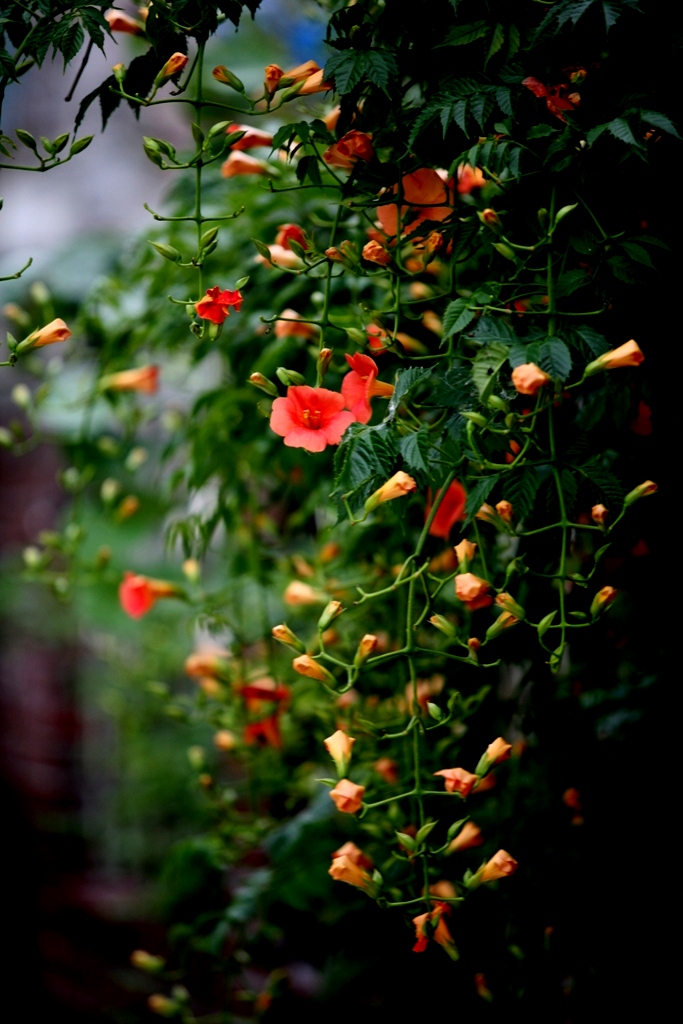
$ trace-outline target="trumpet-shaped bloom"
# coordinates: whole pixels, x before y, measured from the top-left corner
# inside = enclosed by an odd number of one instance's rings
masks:
[[[454,768],[437,771],[433,774],[444,778],[446,792],[457,793],[465,799],[470,793],[474,785],[478,780],[478,776],[461,768]]]
[[[280,319],[275,322],[275,335],[277,338],[290,337],[299,337],[310,340],[317,339],[318,335],[318,329],[317,325],[301,320],[301,314],[292,309],[288,308],[283,311],[282,315],[283,319]]]
[[[527,363],[515,367],[511,377],[513,385],[518,393],[526,395],[533,395],[543,386],[547,384],[551,381],[551,377],[541,369],[535,363]]]
[[[470,194],[474,188],[481,188],[486,184],[486,180],[480,168],[477,167],[473,168],[468,164],[459,164],[457,171],[457,190],[459,194]]]
[[[477,874],[478,881],[485,883],[497,880],[511,875],[518,869],[518,862],[505,851],[501,849],[489,860]]]
[[[284,438],[285,445],[289,447],[300,447],[310,452],[321,452],[330,444],[338,444],[345,430],[355,419],[354,413],[343,410],[345,403],[342,395],[323,388],[314,388],[303,385],[289,387],[286,397],[276,399],[273,403],[270,425],[273,431]]]
[[[198,316],[217,324],[223,323],[230,313],[230,307],[234,308],[236,312],[240,311],[243,298],[240,292],[228,290],[221,291],[218,286],[208,289],[204,297],[196,303],[194,307]]]
[[[264,70],[264,88],[266,93],[270,96],[275,92],[281,79],[284,74],[283,70],[278,64],[268,64]]]
[[[437,903],[434,909],[413,918],[413,923],[415,927],[416,941],[413,947],[413,952],[422,952],[426,949],[430,937],[438,944],[442,946],[453,960],[458,959],[458,951],[443,916],[451,911],[448,904]]]
[[[346,779],[342,779],[337,783],[335,788],[331,790],[329,795],[336,805],[339,812],[353,814],[360,810],[365,789],[365,787],[356,784]]]
[[[324,81],[323,76],[323,70],[319,69],[307,78],[304,83],[298,94],[300,96],[312,95],[312,94],[331,90],[333,87],[331,82]]]
[[[65,341],[70,337],[72,333],[62,318],[56,318],[48,324],[41,328],[33,332],[25,339],[21,341],[17,347],[18,352],[46,346],[51,344],[58,343]]]
[[[355,420],[362,423],[366,423],[370,420],[372,413],[370,398],[375,396],[390,397],[394,391],[394,386],[388,383],[377,381],[378,367],[374,360],[370,357],[361,353],[345,357],[351,369],[344,377],[341,390],[346,408],[351,410]]]
[[[119,588],[119,599],[124,612],[133,618],[139,618],[145,615],[154,605],[159,598],[174,596],[179,593],[178,587],[171,583],[126,571],[122,582]]]
[[[122,371],[105,376],[100,381],[100,388],[104,390],[125,391],[129,390],[147,393],[155,393],[158,387],[159,368],[155,365],[149,365],[138,368]]]
[[[423,221],[442,221],[450,217],[453,211],[452,203],[453,197],[452,191],[437,171],[429,168],[422,168],[403,177],[402,184],[403,199],[405,204],[401,206],[401,234],[409,234]],[[378,218],[383,229],[388,236],[395,236],[398,232],[399,210],[398,205],[381,205],[377,209]],[[398,191],[398,186],[394,185],[392,190],[395,195]]]
[[[388,266],[392,261],[392,257],[382,245],[375,240],[371,240],[364,245],[362,252],[362,258],[367,261],[375,263],[381,266]]]
[[[644,361],[645,356],[635,340],[630,340],[617,348],[604,353],[586,367],[583,375],[590,376],[598,371],[639,365]]]
[[[447,850],[448,854],[482,845],[484,839],[481,829],[474,822],[468,821],[454,839],[450,843]]]
[[[251,126],[234,123],[229,125],[226,131],[227,135],[240,131],[246,132],[241,139],[231,145],[231,151],[242,151],[259,147],[271,146],[273,138],[272,134]]]
[[[295,241],[305,250],[309,248],[309,244],[304,231],[299,225],[292,223],[287,223],[279,226],[275,241],[275,245],[281,246],[286,249],[291,249],[290,241]]]
[[[456,578],[455,585],[456,597],[467,605],[471,611],[489,606],[493,600],[489,593],[489,585],[487,581],[468,572],[460,574]]]
[[[337,850],[332,853],[333,860],[344,856],[350,859],[354,864],[364,868],[369,868],[373,867],[373,860],[365,854],[355,843],[348,841]]]
[[[464,538],[454,548],[455,553],[458,560],[458,564],[466,569],[468,564],[473,560],[477,549],[477,545]]]
[[[334,880],[342,881],[368,891],[373,887],[372,878],[368,871],[353,860],[351,856],[344,854],[339,855],[333,855],[333,860],[328,872]]]
[[[335,143],[328,147],[323,154],[323,160],[330,166],[345,170],[351,170],[358,159],[368,162],[374,158],[374,149],[372,145],[372,138],[369,134],[353,129],[347,133]]]
[[[267,174],[269,169],[267,164],[245,153],[234,150],[227,159],[221,166],[221,176],[228,178],[236,176],[253,175],[262,175]]]
[[[460,482],[455,480],[450,485],[440,503],[429,529],[429,534],[443,539],[447,541],[455,524],[465,518],[466,491]],[[425,519],[429,516],[432,507],[431,496],[431,491],[425,513]],[[440,497],[441,491],[438,491],[436,498]]]
[[[351,757],[353,745],[357,741],[339,728],[335,733],[325,739],[324,744],[327,751],[334,761],[340,773],[344,775],[346,771]]]
[[[144,25],[126,14],[116,10],[111,10],[106,12],[104,16],[112,32],[119,32],[134,35],[145,35],[145,30]]]

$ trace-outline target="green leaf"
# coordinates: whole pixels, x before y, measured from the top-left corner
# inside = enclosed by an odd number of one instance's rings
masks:
[[[653,111],[647,111],[641,110],[640,116],[642,121],[646,123],[648,126],[652,126],[680,138],[680,136],[671,120],[665,115],[659,112]]]
[[[474,333],[474,339],[479,342],[486,344],[493,341],[499,341],[505,344],[510,345],[516,341],[516,335],[510,323],[510,318],[503,316],[497,317],[489,315],[481,317],[478,321]]]
[[[468,494],[466,504],[466,513],[467,517],[463,525],[463,529],[469,524],[479,510],[482,504],[485,503],[491,492],[500,479],[500,473],[481,478]]]
[[[549,126],[551,125],[542,124],[531,127],[527,134],[527,140],[546,137],[547,136],[558,133],[560,129]]]
[[[430,369],[413,367],[399,373],[394,386],[394,392],[388,404],[387,413],[384,422],[388,422],[394,418],[399,404],[412,390],[427,379],[432,374]]]
[[[496,380],[496,375],[508,358],[509,347],[498,342],[492,342],[474,358],[472,365],[472,378],[479,394],[481,402],[485,402],[492,390]]]
[[[15,133],[20,142],[32,151],[37,152],[37,142],[30,132],[22,129],[15,129]]]
[[[444,41],[436,46],[435,48],[466,45],[477,40],[487,35],[489,31],[489,22],[482,20],[466,25],[452,27],[448,32]]]
[[[555,291],[556,297],[568,296],[577,290],[590,282],[590,277],[583,269],[576,269],[564,273],[557,280]]]
[[[484,64],[485,69],[490,59],[500,50],[503,45],[505,37],[505,31],[502,24],[498,23],[494,28],[489,49]]]
[[[409,470],[416,472],[428,472],[429,453],[431,446],[430,438],[426,427],[422,427],[418,431],[408,434],[400,439],[398,443],[399,450]]]
[[[625,492],[622,483],[610,470],[598,464],[581,466],[582,472],[590,481],[597,490],[599,496],[608,509],[614,509],[621,506]]]
[[[576,334],[583,340],[590,350],[594,357],[597,357],[610,349],[610,345],[602,334],[590,327],[581,326],[575,329]]]
[[[252,238],[251,240],[260,255],[268,261],[270,261],[271,256],[270,251],[267,245],[261,241],[257,239]]]
[[[474,310],[469,309],[468,304],[468,300],[460,298],[449,303],[443,318],[443,338],[446,339],[465,328],[474,318],[476,314]]]
[[[653,269],[655,269],[650,256],[642,246],[633,242],[621,242],[621,247],[632,259]]]
[[[594,127],[587,132],[586,136],[586,140],[590,148],[606,129],[609,126],[605,123]]]
[[[503,497],[513,505],[515,517],[518,521],[524,520],[532,509],[537,492],[541,482],[541,478],[535,469],[531,467],[525,467],[506,476],[503,489]]]
[[[448,369],[442,378],[437,378],[436,386],[432,394],[434,405],[459,409],[463,406],[471,407],[476,397],[469,366],[456,366]]]
[[[542,343],[540,347],[539,360],[539,366],[554,379],[565,380],[571,371],[572,361],[570,352],[566,344],[559,338],[553,337]]]
[[[639,145],[628,123],[622,118],[616,118],[607,124],[607,129],[614,137],[627,144],[634,146]]]

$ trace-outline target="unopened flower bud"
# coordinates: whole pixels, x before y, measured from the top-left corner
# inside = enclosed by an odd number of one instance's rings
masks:
[[[116,81],[120,84],[122,83],[125,77],[127,72],[127,68],[123,63],[119,62],[113,66],[111,70],[114,74]]]
[[[483,428],[489,423],[486,417],[480,413],[469,411],[464,411],[462,414],[466,419],[478,426]]]
[[[281,643],[300,653],[304,654],[306,649],[303,643],[286,624],[281,624],[273,627],[272,632],[272,636]]]
[[[52,344],[66,341],[71,336],[71,332],[64,321],[60,318],[56,318],[44,327],[31,333],[28,337],[20,342],[16,350],[18,353]]]
[[[512,598],[510,594],[503,592],[498,595],[495,600],[495,603],[501,607],[504,611],[508,612],[518,619],[525,619],[525,610]]]
[[[335,788],[330,791],[329,795],[336,805],[338,810],[343,813],[355,813],[361,809],[363,796],[365,791],[365,787],[355,784],[349,780],[345,779],[341,779],[337,784]]]
[[[595,360],[588,364],[584,371],[584,376],[590,376],[603,370],[633,366],[639,366],[646,358],[635,340],[631,340],[617,348],[604,353]]]
[[[329,367],[333,354],[333,350],[328,348],[322,348],[319,353],[317,363],[317,370],[321,377],[324,377]]]
[[[267,394],[272,397],[277,397],[279,393],[277,387],[267,378],[262,374],[257,372],[253,372],[248,379],[249,383],[265,392]]]
[[[499,737],[488,745],[486,752],[483,754],[475,770],[476,774],[480,776],[484,775],[493,767],[497,764],[510,758],[512,748],[511,744],[506,742],[502,737]]]
[[[334,676],[321,664],[307,654],[303,654],[293,660],[292,665],[295,671],[304,676],[315,679],[329,685],[334,685],[335,681]]]
[[[179,52],[176,52],[167,60],[163,67],[157,75],[154,81],[154,85],[158,87],[163,84],[166,80],[172,77],[182,71],[188,63],[189,59],[186,55]]]
[[[206,757],[204,748],[198,745],[193,745],[188,748],[187,755],[190,766],[196,770],[204,768],[206,761]]]
[[[163,969],[165,965],[165,960],[161,957],[153,955],[144,950],[135,950],[131,953],[130,960],[131,965],[139,969],[152,974],[157,973]]]
[[[382,486],[368,498],[365,503],[365,512],[368,513],[375,509],[379,504],[396,498],[403,497],[417,490],[417,483],[413,478],[403,471],[399,471],[382,485]]]
[[[342,613],[344,609],[340,601],[335,600],[331,600],[324,609],[318,621],[318,631],[324,631],[330,625],[332,621]]]
[[[181,567],[184,575],[189,582],[198,583],[201,576],[201,567],[198,561],[193,558],[188,558],[183,562]]]
[[[276,370],[276,374],[279,380],[286,386],[300,386],[306,384],[306,378],[298,372],[282,367],[278,367]]]
[[[216,81],[229,86],[239,92],[244,93],[245,88],[241,80],[226,67],[221,65],[214,68],[212,72],[212,76]]]
[[[453,625],[442,615],[438,614],[434,614],[429,619],[430,623],[451,639],[455,638],[456,634],[456,631]]]
[[[147,1000],[147,1005],[150,1011],[160,1016],[169,1018],[175,1016],[179,1010],[178,1004],[173,1000],[162,994],[157,993],[149,996]]]
[[[378,646],[378,637],[373,634],[365,634],[361,640],[357,649],[354,659],[354,665],[357,669],[368,659]]]
[[[477,214],[481,222],[494,230],[499,231],[501,230],[501,221],[496,211],[491,208],[487,208]]]
[[[350,760],[353,746],[356,741],[342,730],[338,730],[323,741],[326,749],[334,761],[337,768],[339,778],[343,778],[346,774]]]
[[[469,888],[474,888],[480,884],[487,883],[512,875],[518,869],[518,862],[511,857],[505,850],[499,850],[487,863],[482,866],[468,883]]]
[[[595,523],[601,526],[605,524],[608,514],[608,509],[602,504],[595,504],[591,510],[591,517]]]
[[[520,620],[517,617],[504,610],[487,630],[486,635],[487,640],[491,640],[504,631],[518,624]]]
[[[234,734],[230,731],[226,729],[220,729],[214,735],[214,744],[217,749],[226,752],[234,749],[237,744],[237,740]]]
[[[593,599],[590,610],[591,616],[595,619],[614,601],[617,596],[617,591],[614,587],[608,586],[604,586],[598,592]]]
[[[509,501],[503,500],[496,504],[495,509],[497,513],[506,523],[511,523],[513,516],[513,506]]]
[[[626,495],[624,499],[624,507],[628,507],[641,498],[655,493],[658,489],[657,484],[650,480],[648,480],[639,485]]]

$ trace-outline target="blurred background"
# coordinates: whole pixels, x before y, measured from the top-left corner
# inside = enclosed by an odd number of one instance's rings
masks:
[[[143,998],[156,987],[128,964],[132,948],[163,948],[170,904],[179,904],[208,870],[206,857],[190,852],[182,872],[167,860],[173,845],[199,832],[207,813],[186,760],[192,737],[188,727],[160,714],[160,697],[142,671],[137,692],[126,655],[126,630],[115,592],[80,592],[71,603],[61,602],[39,585],[20,584],[23,551],[43,532],[64,527],[64,492],[58,480],[67,463],[59,443],[46,443],[17,457],[0,448],[0,770],[7,837],[2,854],[10,901],[10,990],[4,998],[35,1020],[69,1015],[70,1021],[132,1021],[146,1015]],[[0,277],[34,260],[21,279],[0,284],[2,306],[16,302],[68,320],[128,247],[136,246],[153,221],[143,204],[162,210],[169,183],[143,153],[142,135],[161,136],[179,148],[186,146],[190,128],[179,107],[169,105],[141,111],[139,121],[125,104],[113,113],[104,133],[97,103],[89,108],[77,136],[95,135],[90,148],[71,163],[43,175],[0,169]],[[314,2],[264,0],[255,21],[245,14],[238,29],[226,22],[209,44],[207,65],[227,64],[251,90],[260,87],[266,62],[289,67],[313,58],[324,64],[326,15]],[[104,54],[94,48],[71,101],[65,102],[79,68],[80,56],[63,76],[61,62],[48,59],[7,90],[1,129],[10,136],[19,127],[37,136],[70,131],[81,100],[107,76],[113,63],[128,63],[146,48],[129,35],[106,39]],[[161,564],[164,546],[153,530],[157,513],[153,493],[138,482],[144,509],[123,539],[125,558],[155,546]],[[169,676],[176,675],[192,643],[174,617],[162,615],[151,642],[167,649]],[[23,419],[10,393],[22,376],[11,370],[0,375],[0,423]],[[92,517],[87,526],[94,546],[107,543],[107,525]],[[121,648],[99,661],[96,647],[113,643],[106,630],[115,622]],[[52,422],[56,435],[68,436],[70,423]],[[106,672],[112,658],[120,672]],[[2,316],[2,331],[15,328]],[[122,6],[135,17],[134,5]]]

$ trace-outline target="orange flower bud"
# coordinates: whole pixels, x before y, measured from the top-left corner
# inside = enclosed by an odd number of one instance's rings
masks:
[[[584,372],[584,376],[589,376],[603,370],[639,365],[644,361],[645,357],[635,340],[631,340],[615,349],[607,352],[588,364]]]
[[[99,388],[103,390],[126,391],[137,391],[145,393],[156,393],[158,386],[159,368],[155,364],[106,375],[99,381]]]
[[[136,968],[152,974],[161,971],[165,965],[165,960],[161,957],[150,954],[147,950],[133,950],[130,956],[130,964]]]
[[[467,821],[458,834],[450,843],[446,852],[449,855],[457,851],[461,851],[481,845],[484,840],[482,830],[473,822]]]
[[[490,640],[494,638],[504,631],[518,624],[520,619],[508,611],[503,611],[491,626],[486,630],[486,639]]]
[[[319,350],[317,362],[317,368],[321,378],[325,376],[328,370],[334,354],[332,349],[325,347]]]
[[[477,547],[477,543],[473,543],[466,539],[462,539],[454,548],[459,567],[466,571],[470,562],[474,559]]]
[[[534,363],[525,363],[514,368],[511,377],[513,385],[518,393],[525,395],[533,395],[543,386],[547,384],[551,381],[551,377]]]
[[[362,252],[362,258],[367,261],[375,263],[381,266],[386,266],[392,263],[392,257],[383,246],[376,241],[369,241],[364,246]]]
[[[469,795],[474,785],[478,780],[478,776],[461,768],[451,768],[432,773],[436,776],[442,776],[444,779],[446,791],[450,793],[458,793],[464,800]]]
[[[496,504],[495,509],[498,514],[505,522],[510,523],[513,517],[513,505],[508,501],[502,500]]]
[[[444,914],[451,912],[448,904],[439,903],[432,911],[417,916],[413,919],[416,935],[416,941],[412,950],[419,953],[425,950],[430,938],[443,947],[452,959],[458,959],[458,951],[444,919]]]
[[[313,75],[321,70],[319,65],[313,60],[309,60],[288,71],[283,73],[281,85],[288,86],[299,81],[305,81]]]
[[[476,874],[472,881],[477,880],[477,884],[491,882],[511,875],[518,869],[518,862],[512,858],[505,850],[499,850]]]
[[[237,744],[237,740],[234,734],[230,731],[226,729],[221,729],[216,732],[214,736],[214,744],[218,750],[227,752],[235,748]]]
[[[335,788],[331,790],[329,795],[336,805],[339,812],[353,814],[360,810],[362,803],[362,799],[365,791],[365,787],[355,784],[348,779],[342,779],[337,784]]]
[[[374,888],[371,875],[348,855],[342,854],[343,855],[334,856],[330,867],[328,873],[335,880],[342,881],[368,891]]]
[[[276,386],[262,374],[258,372],[255,372],[249,375],[248,382],[262,391],[272,397],[278,397],[279,393]]]
[[[233,150],[227,159],[221,166],[221,176],[228,178],[236,176],[251,175],[263,175],[268,173],[269,169],[267,164],[241,151]]]
[[[398,765],[396,761],[387,757],[382,757],[373,763],[372,767],[384,780],[388,785],[395,785],[399,782]]]
[[[396,498],[403,497],[417,490],[417,483],[413,478],[403,471],[399,471],[382,485],[379,489],[366,500],[365,505],[365,512],[368,513],[376,508],[379,504]]]
[[[345,776],[351,756],[353,746],[356,741],[342,730],[339,729],[329,737],[324,740],[324,744],[326,749],[334,761],[339,775],[341,777]]]
[[[455,582],[455,589],[456,597],[467,605],[472,610],[486,606],[492,603],[492,598],[488,595],[489,587],[489,583],[485,580],[469,572],[457,575]]]
[[[655,482],[648,480],[639,485],[626,495],[624,499],[624,506],[628,507],[636,501],[645,496],[648,496],[657,492],[658,486]]]
[[[305,653],[306,648],[303,643],[295,633],[284,623],[279,626],[273,626],[271,632],[274,640],[279,640],[280,643],[292,648],[292,650],[297,651],[301,654]]]
[[[497,764],[510,758],[512,749],[512,745],[506,742],[502,737],[499,737],[487,746],[486,752],[482,756],[477,766],[476,771],[477,775],[483,776],[493,767]]]
[[[228,678],[230,670],[230,662],[232,655],[226,648],[214,648],[197,651],[186,658],[184,666],[186,674],[191,677]]]
[[[235,75],[224,65],[216,66],[212,71],[212,76],[216,81],[229,86],[240,92],[244,92],[244,86],[240,79]]]
[[[379,642],[378,637],[373,634],[365,634],[360,642],[354,660],[354,666],[359,667],[370,657],[377,647]]]
[[[334,132],[337,126],[341,111],[341,107],[337,104],[323,119],[324,123],[329,132]]]
[[[156,993],[149,996],[147,1000],[147,1005],[150,1011],[158,1015],[165,1017],[171,1017],[176,1015],[179,1009],[179,1005],[173,1000],[162,994]]]
[[[328,602],[319,619],[317,625],[319,630],[324,631],[331,623],[336,618],[344,611],[342,604],[338,600],[333,600]]]
[[[292,667],[300,674],[307,677],[312,678],[330,685],[335,683],[334,676],[322,665],[307,654],[303,654],[292,660]]]
[[[114,10],[110,10],[105,13],[104,17],[108,24],[111,31],[141,36],[145,34],[144,25],[124,13]]]
[[[268,246],[269,258],[259,254],[256,258],[257,261],[273,268],[295,269],[300,269],[304,267],[304,263],[299,256],[290,249],[280,245],[274,244]]]
[[[17,347],[17,352],[21,352],[48,345],[65,341],[71,336],[71,332],[64,321],[60,318],[56,318],[44,327],[33,332],[25,339],[21,341]]]
[[[525,619],[525,611],[508,593],[504,592],[496,596],[495,603],[509,613],[518,619]]]
[[[486,184],[486,180],[480,168],[473,168],[468,164],[460,164],[457,170],[457,190],[459,194],[470,194],[474,188],[481,188]]]
[[[478,996],[490,1003],[493,999],[493,994],[488,988],[485,975],[482,973],[477,973],[474,977],[474,984]]]
[[[284,74],[283,70],[278,64],[270,64],[265,67],[264,86],[265,91],[268,96],[272,96],[278,87],[280,80]]]
[[[197,684],[204,694],[209,698],[218,700],[226,697],[226,690],[217,680],[211,677],[202,677],[197,680]]]
[[[591,510],[591,517],[596,524],[604,525],[608,515],[608,509],[602,504],[595,504]]]
[[[185,68],[188,63],[189,59],[186,55],[179,52],[176,52],[169,58],[155,79],[155,85],[159,86],[167,79],[177,74]]]
[[[138,512],[140,505],[140,501],[138,497],[134,495],[128,495],[123,498],[116,511],[116,517],[118,521],[122,522],[130,518]]]
[[[330,90],[333,88],[332,83],[323,80],[323,70],[319,69],[307,78],[297,95],[304,96]]]
[[[484,503],[475,515],[475,518],[485,522],[496,523],[497,521],[497,516],[494,508],[487,503]]]
[[[340,857],[345,856],[349,858],[352,862],[360,867],[369,868],[373,868],[373,862],[355,843],[348,841],[337,850],[332,853],[333,860]]]
[[[478,214],[478,215],[483,224],[495,229],[499,229],[501,224],[500,219],[496,211],[491,208],[487,208]]]
[[[291,606],[306,605],[327,602],[327,595],[309,585],[301,581],[293,580],[287,587],[284,592],[283,597],[284,602]]]
[[[617,590],[613,587],[609,586],[605,586],[598,591],[593,599],[590,610],[592,617],[595,618],[608,606],[614,601],[617,595]]]

